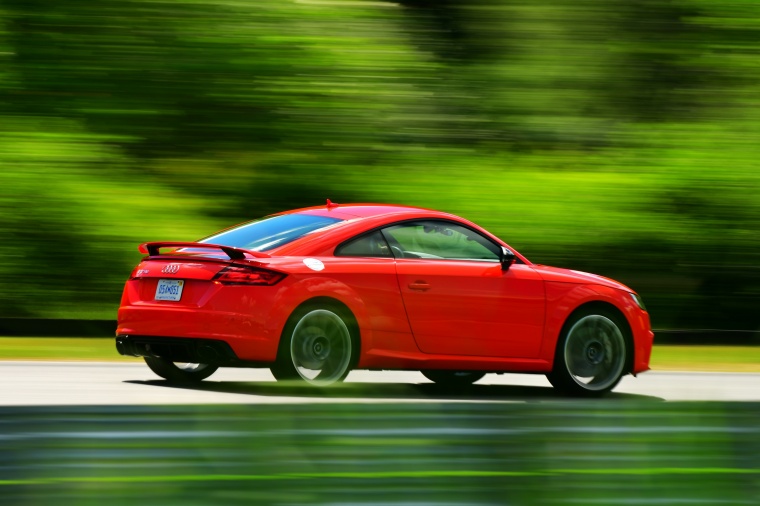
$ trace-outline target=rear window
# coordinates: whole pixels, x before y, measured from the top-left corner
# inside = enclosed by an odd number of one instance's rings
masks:
[[[304,214],[287,214],[266,218],[256,221],[247,223],[203,239],[198,242],[236,247],[254,251],[266,251],[283,245],[293,241],[309,233],[329,226],[343,220],[337,218]]]

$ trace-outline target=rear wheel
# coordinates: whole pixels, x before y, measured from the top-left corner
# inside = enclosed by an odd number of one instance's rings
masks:
[[[434,382],[443,386],[454,387],[461,387],[470,385],[484,377],[486,373],[475,371],[462,371],[440,370],[423,370],[421,372],[425,377]]]
[[[608,392],[616,386],[626,371],[629,349],[625,335],[626,327],[615,314],[601,310],[589,310],[580,312],[569,319],[558,342],[555,357],[554,369],[547,377],[554,387],[567,394],[579,396],[598,396]]]
[[[297,310],[290,318],[282,336],[277,360],[271,371],[277,380],[299,380],[315,386],[326,386],[343,380],[352,368],[358,355],[358,346],[353,321],[345,312],[335,307],[309,306]]]
[[[154,373],[163,378],[170,381],[180,383],[189,383],[202,381],[207,378],[216,371],[218,367],[206,364],[188,363],[172,362],[166,359],[158,357],[144,357],[145,362]]]

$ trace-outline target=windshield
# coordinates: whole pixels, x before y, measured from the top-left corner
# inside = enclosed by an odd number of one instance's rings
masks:
[[[255,251],[266,251],[293,241],[309,233],[328,226],[343,220],[337,218],[304,214],[287,214],[267,218],[244,224],[198,241],[202,243],[216,244],[235,247]]]

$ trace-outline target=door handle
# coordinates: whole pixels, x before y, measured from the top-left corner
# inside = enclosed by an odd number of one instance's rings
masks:
[[[430,285],[427,283],[423,281],[417,281],[412,283],[411,283],[407,286],[412,290],[421,291],[425,291],[429,289],[430,289]]]

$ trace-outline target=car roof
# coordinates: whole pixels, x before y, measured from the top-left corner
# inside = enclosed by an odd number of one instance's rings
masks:
[[[301,254],[315,254],[323,244],[336,244],[366,230],[392,222],[415,218],[457,218],[452,215],[438,211],[408,206],[377,204],[373,203],[341,204],[336,205],[328,201],[327,205],[303,208],[279,213],[280,215],[293,214],[308,214],[316,216],[326,216],[336,218],[341,221],[308,234],[280,247],[273,248],[269,253],[276,255]]]
[[[328,201],[326,205],[303,208],[279,213],[279,215],[294,214],[309,214],[317,216],[328,216],[340,219],[342,221],[310,233],[289,243],[266,252],[274,256],[331,254],[334,247],[341,242],[369,230],[394,222],[409,219],[438,219],[451,220],[469,226],[486,234],[499,243],[500,239],[473,223],[461,217],[449,213],[423,208],[399,205],[391,205],[371,203],[343,204],[336,205]],[[524,257],[520,256],[521,260],[528,262]]]
[[[390,215],[429,213],[433,215],[449,216],[447,213],[423,208],[399,205],[388,204],[364,203],[336,204],[328,201],[326,205],[302,208],[284,212],[279,214],[291,214],[298,213],[311,214],[323,216],[333,216],[344,219],[366,218]]]

